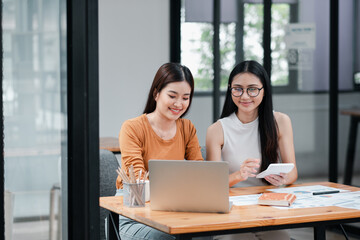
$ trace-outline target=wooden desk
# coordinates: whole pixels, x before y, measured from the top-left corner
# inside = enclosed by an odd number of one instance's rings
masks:
[[[356,222],[360,222],[360,210],[350,209],[332,206],[326,207],[295,209],[280,210],[270,206],[251,205],[245,206],[233,206],[230,214],[201,213],[154,211],[150,209],[150,203],[146,203],[145,208],[128,208],[123,206],[122,201],[122,197],[101,197],[99,202],[101,207],[110,210],[111,217],[114,221],[108,232],[110,239],[116,239],[117,226],[119,226],[119,214],[130,218],[170,234],[176,235],[178,239],[190,239],[195,236],[204,236],[246,232],[262,231],[280,229],[307,227],[314,227],[314,235],[315,239],[325,239],[325,232],[326,226],[343,223]],[[264,193],[267,189],[273,187],[263,186],[258,187],[238,188],[230,188],[230,196]],[[359,192],[360,188],[333,183],[325,182],[318,182],[296,185],[291,186],[302,186],[319,184]]]
[[[351,116],[348,143],[346,158],[345,169],[344,180],[344,184],[349,185],[351,185],[355,155],[356,145],[356,141],[358,125],[360,122],[360,109],[355,109],[351,110],[345,110],[341,111],[341,114]]]
[[[101,137],[99,143],[100,141],[100,149],[105,149],[110,151],[114,153],[120,153],[119,141],[118,138],[112,137]]]

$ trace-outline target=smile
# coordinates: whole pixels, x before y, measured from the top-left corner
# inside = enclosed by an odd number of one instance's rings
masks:
[[[245,105],[249,105],[253,103],[251,102],[240,102],[240,104]]]
[[[177,114],[181,112],[183,110],[181,109],[177,109],[169,108],[171,111]]]

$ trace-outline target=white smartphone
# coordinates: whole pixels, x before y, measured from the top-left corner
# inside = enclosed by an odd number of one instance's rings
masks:
[[[263,171],[256,176],[256,178],[264,178],[265,176],[273,174],[280,175],[280,173],[287,173],[291,171],[294,167],[294,164],[292,163],[273,163],[275,164],[270,164],[267,169]]]

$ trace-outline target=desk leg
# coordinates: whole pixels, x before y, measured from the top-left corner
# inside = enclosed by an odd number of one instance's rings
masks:
[[[325,226],[317,226],[319,227],[314,227],[314,240],[324,240],[326,239]]]
[[[350,128],[347,152],[345,167],[344,184],[347,185],[351,185],[353,171],[353,167],[355,154],[356,138],[358,123],[360,120],[360,118],[352,117],[351,116]]]
[[[119,215],[115,213],[111,212],[110,211],[107,223],[107,227],[108,237],[109,240],[120,240],[119,231]]]

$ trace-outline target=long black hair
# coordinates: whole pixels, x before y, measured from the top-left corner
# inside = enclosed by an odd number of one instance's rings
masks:
[[[187,109],[180,117],[183,117],[187,113],[189,109],[191,104],[194,91],[194,82],[193,77],[189,69],[185,66],[178,63],[165,63],[160,67],[155,75],[152,85],[149,92],[147,102],[144,109],[143,113],[150,113],[156,110],[156,103],[155,98],[158,93],[168,84],[173,82],[177,82],[186,81],[191,86],[191,91],[189,101],[189,105]]]
[[[220,118],[224,118],[237,111],[238,109],[232,99],[231,90],[231,85],[233,80],[236,75],[243,73],[250,73],[258,77],[263,85],[264,94],[263,99],[261,103],[258,108],[259,129],[261,148],[262,161],[260,170],[262,171],[266,169],[270,163],[274,163],[278,162],[278,129],[276,121],[274,117],[273,110],[272,96],[270,82],[268,75],[262,65],[255,61],[244,61],[235,66],[235,67],[230,74],[228,84],[223,110]]]

